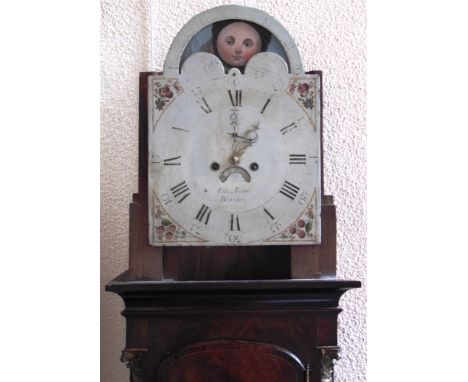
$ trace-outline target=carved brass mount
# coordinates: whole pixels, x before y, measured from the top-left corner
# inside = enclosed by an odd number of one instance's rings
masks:
[[[337,346],[322,346],[317,348],[321,350],[321,382],[334,382],[334,366],[339,359],[340,348]]]
[[[124,349],[121,356],[120,360],[125,363],[130,370],[130,382],[141,382],[142,374],[142,357],[143,353],[147,352],[147,349]]]

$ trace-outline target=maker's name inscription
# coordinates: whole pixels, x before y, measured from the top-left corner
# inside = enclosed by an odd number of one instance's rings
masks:
[[[232,204],[243,203],[247,201],[246,197],[250,190],[250,189],[237,186],[233,188],[223,187],[219,187],[218,192],[219,202],[221,203]]]

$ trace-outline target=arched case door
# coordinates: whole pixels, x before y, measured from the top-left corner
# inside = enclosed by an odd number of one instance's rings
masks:
[[[257,382],[301,382],[305,380],[305,370],[299,359],[286,349],[274,345],[261,343],[235,340],[218,340],[198,343],[187,346],[170,355],[163,361],[158,369],[156,382]]]

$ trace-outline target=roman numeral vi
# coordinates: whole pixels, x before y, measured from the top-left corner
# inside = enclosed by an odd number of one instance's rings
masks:
[[[231,214],[230,223],[230,230],[232,231],[236,231],[234,230],[240,231],[239,216],[234,214]]]

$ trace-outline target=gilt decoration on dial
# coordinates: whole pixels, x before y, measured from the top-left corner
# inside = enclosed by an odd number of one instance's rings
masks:
[[[160,75],[150,76],[148,94],[151,107],[149,111],[149,236],[152,245],[257,245],[318,244],[320,240],[320,122],[319,77],[314,75],[291,76],[283,59],[272,53],[259,53],[247,65],[243,75],[236,67],[226,72],[216,57],[206,53],[200,53],[184,63],[179,78],[167,78]],[[268,71],[261,70],[263,61],[268,60]]]

